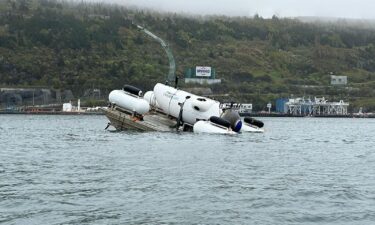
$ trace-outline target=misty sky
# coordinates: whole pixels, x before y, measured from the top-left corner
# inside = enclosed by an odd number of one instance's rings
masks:
[[[202,15],[223,14],[233,16],[252,16],[257,13],[264,17],[272,17],[273,14],[282,17],[314,16],[325,17],[354,18],[365,19],[375,19],[375,0],[94,0],[92,1],[110,2],[143,7],[170,12],[187,13]]]

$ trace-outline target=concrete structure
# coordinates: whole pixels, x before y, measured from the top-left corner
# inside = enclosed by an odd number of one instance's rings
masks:
[[[348,85],[346,84],[348,83],[347,76],[339,76],[331,75],[331,85]]]
[[[216,79],[216,71],[214,68],[205,66],[197,66],[194,68],[190,68],[185,71],[185,83],[190,83],[207,84],[211,85],[212,84],[216,84],[221,83],[221,79]]]
[[[221,79],[206,79],[190,78],[185,78],[185,83],[194,83],[203,84],[201,85],[206,84],[210,85],[215,84],[219,84],[221,83]]]

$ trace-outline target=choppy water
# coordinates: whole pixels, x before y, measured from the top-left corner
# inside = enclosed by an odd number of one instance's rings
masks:
[[[265,118],[267,132],[263,134],[244,134],[236,136],[158,133],[132,133],[103,131],[107,121],[104,116],[44,116],[0,115],[0,223],[9,224],[362,224],[375,224],[375,120],[359,119]]]

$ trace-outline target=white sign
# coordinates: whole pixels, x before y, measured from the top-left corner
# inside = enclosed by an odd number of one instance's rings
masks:
[[[197,66],[196,69],[196,77],[210,77],[211,75],[211,67],[209,67]]]

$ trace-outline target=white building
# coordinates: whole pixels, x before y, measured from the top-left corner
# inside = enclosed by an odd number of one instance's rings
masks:
[[[331,75],[331,85],[347,85],[348,79],[347,81],[347,76],[339,76]]]
[[[64,103],[63,106],[63,112],[72,112],[73,108],[71,101],[70,103]]]
[[[232,107],[234,110],[239,112],[240,113],[252,113],[253,105],[249,103],[237,103],[233,104],[233,105],[230,103],[223,103],[222,106],[222,108],[230,108],[231,106],[232,105]]]

